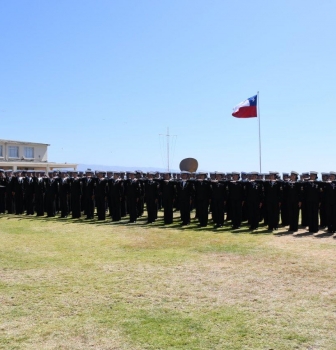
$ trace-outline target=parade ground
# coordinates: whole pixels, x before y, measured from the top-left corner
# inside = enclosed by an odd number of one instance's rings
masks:
[[[199,228],[193,219],[191,225],[181,227],[179,221],[164,227],[161,212],[159,220],[150,226],[143,217],[135,224],[127,225],[126,220],[119,223],[105,221],[4,215],[0,219],[0,349],[72,349],[125,349],[129,350],[146,349],[291,349],[336,349],[336,239],[321,232],[313,235],[301,230],[294,235],[287,233],[285,228],[280,228],[275,235],[262,227],[251,233],[246,226],[232,232],[229,225],[216,230],[211,227]]]

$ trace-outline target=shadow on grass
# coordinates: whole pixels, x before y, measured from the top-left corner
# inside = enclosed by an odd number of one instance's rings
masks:
[[[0,219],[5,220],[10,220],[14,219],[20,221],[25,221],[26,220],[30,222],[38,221],[47,222],[56,222],[63,225],[81,224],[86,225],[94,225],[97,227],[104,226],[112,227],[125,226],[136,229],[141,227],[149,229],[154,228],[162,230],[175,230],[188,232],[192,231],[201,232],[209,232],[214,234],[229,233],[236,235],[274,235],[275,237],[290,236],[294,238],[300,238],[310,236],[316,238],[324,238],[331,237],[336,238],[333,233],[329,233],[326,231],[320,231],[314,234],[314,233],[307,231],[296,232],[288,231],[282,231],[276,232],[269,230],[261,224],[259,228],[255,230],[250,230],[246,222],[243,223],[241,228],[237,229],[232,229],[231,222],[226,221],[222,227],[216,228],[210,218],[207,227],[200,227],[198,220],[193,217],[189,225],[182,225],[179,216],[175,214],[173,223],[165,225],[162,211],[160,211],[158,217],[154,223],[147,223],[147,216],[144,215],[138,218],[135,223],[129,223],[129,217],[124,217],[119,221],[112,221],[111,217],[107,216],[105,220],[98,220],[96,214],[93,219],[87,219],[84,214],[81,218],[73,218],[70,216],[66,218],[62,218],[58,216],[52,217],[45,216],[27,215],[4,214],[0,215]]]
[[[305,231],[304,232],[300,232],[293,235],[294,238],[300,238],[309,236],[313,236],[313,232]]]
[[[327,232],[320,232],[322,233],[318,232],[317,234],[314,234],[314,237],[317,238],[324,238],[333,236],[333,233],[329,232],[325,231]]]

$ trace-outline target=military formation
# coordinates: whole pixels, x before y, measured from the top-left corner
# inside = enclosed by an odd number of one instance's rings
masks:
[[[197,220],[200,227],[213,226],[220,229],[225,224],[231,224],[233,230],[240,228],[242,224],[247,225],[252,232],[262,225],[271,231],[277,231],[280,224],[290,232],[297,232],[299,227],[306,228],[312,233],[316,233],[321,229],[325,229],[332,235],[336,230],[336,172],[322,173],[322,179],[318,180],[318,173],[313,171],[299,175],[297,172],[283,173],[281,178],[278,172],[271,171],[267,174],[238,172],[226,173],[216,172],[208,174],[203,172],[195,173],[184,172],[178,173],[164,173],[154,172],[145,174],[140,171],[130,172],[109,172],[88,170],[84,173],[80,172],[56,171],[46,173],[39,171],[13,171],[0,169],[0,214],[30,215],[78,219],[82,217],[88,220],[96,219],[100,221],[110,219],[115,222],[127,218],[128,223],[135,223],[141,217],[146,217],[148,225],[158,220],[158,212],[163,210],[163,224],[172,224],[174,220],[182,225],[189,225],[191,220]],[[174,212],[181,214],[174,216]]]

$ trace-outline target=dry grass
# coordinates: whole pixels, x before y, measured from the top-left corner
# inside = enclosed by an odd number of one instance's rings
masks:
[[[333,331],[336,324],[336,241],[332,237],[318,238],[311,236],[294,237],[290,235],[276,236],[260,229],[259,234],[250,234],[244,229],[233,234],[228,227],[218,231],[210,229],[199,229],[194,225],[183,229],[174,224],[168,228],[158,225],[146,226],[141,223],[131,225],[64,220],[29,219],[4,216],[0,218],[0,317],[0,349],[9,349],[296,349],[336,349],[336,336]]]

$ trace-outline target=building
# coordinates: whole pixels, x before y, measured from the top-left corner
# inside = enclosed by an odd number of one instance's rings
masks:
[[[35,170],[48,171],[56,169],[70,169],[77,170],[77,164],[48,162],[48,144],[29,142],[6,140],[0,139],[0,168],[7,170]]]

